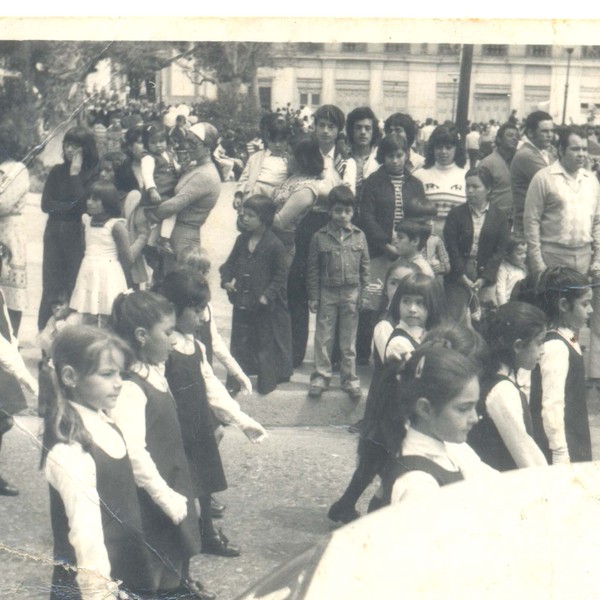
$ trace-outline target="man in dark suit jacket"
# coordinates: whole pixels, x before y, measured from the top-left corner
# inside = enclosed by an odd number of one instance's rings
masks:
[[[467,172],[466,177],[466,186],[467,202],[452,209],[448,215],[444,228],[444,238],[450,261],[451,269],[445,280],[448,305],[451,316],[457,320],[461,320],[465,314],[465,309],[475,294],[481,303],[494,302],[496,277],[499,266],[505,255],[510,236],[508,220],[502,211],[488,202],[487,197],[493,185],[493,177],[486,167],[478,167]]]

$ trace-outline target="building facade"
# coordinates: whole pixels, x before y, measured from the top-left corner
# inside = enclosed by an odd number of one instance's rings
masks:
[[[327,103],[336,104],[346,112],[357,106],[369,105],[381,119],[396,111],[407,112],[420,121],[429,116],[441,120],[454,118],[458,93],[461,44],[425,43],[345,43],[303,43],[276,45],[273,66],[259,69],[258,76],[259,97],[262,106],[274,110],[289,104],[293,109],[305,106],[312,108]],[[513,109],[520,118],[537,109],[547,110],[558,122],[562,119],[567,71],[569,71],[566,122],[583,123],[600,105],[600,46],[574,46],[570,54],[565,46],[539,45],[494,45],[475,45],[470,88],[469,119],[473,121],[506,120]],[[187,84],[183,86],[174,72],[162,73],[163,99],[177,102],[192,101],[194,90]],[[203,95],[214,98],[214,90],[203,89]]]

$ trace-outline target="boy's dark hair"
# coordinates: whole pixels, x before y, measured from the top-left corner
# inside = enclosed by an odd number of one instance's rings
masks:
[[[314,115],[313,115],[315,126],[320,119],[323,119],[329,121],[335,125],[340,132],[343,130],[345,122],[345,117],[343,111],[335,105],[323,105],[315,111]]]
[[[346,206],[350,206],[356,211],[356,197],[350,188],[344,185],[338,185],[330,190],[327,201],[329,210],[331,210],[335,204],[339,204]]]
[[[91,191],[91,195],[101,200],[105,213],[110,217],[120,217],[122,213],[122,209],[119,194],[113,183],[104,181],[97,181],[92,186]]]
[[[416,128],[414,120],[408,114],[400,113],[394,113],[387,118],[384,124],[384,130],[387,135],[391,133],[393,127],[402,127],[406,135],[409,147],[414,143],[416,132]]]
[[[289,126],[286,120],[282,118],[278,118],[274,119],[271,119],[266,122],[264,133],[265,140],[264,141],[268,143],[269,140],[284,140],[289,138],[291,134]]]
[[[258,216],[263,224],[269,227],[272,225],[276,210],[274,202],[266,196],[257,194],[248,198],[244,203],[244,207],[254,211]]]
[[[372,109],[368,106],[364,106],[353,109],[347,116],[346,121],[346,131],[349,142],[352,144],[354,143],[353,134],[354,134],[353,129],[356,122],[367,119],[371,120],[372,124],[372,132],[371,147],[377,146],[381,138],[381,133],[379,127],[379,123]]]
[[[208,283],[205,277],[199,273],[193,272],[187,269],[177,269],[167,274],[154,291],[159,293],[175,306],[176,314],[178,316],[182,313],[184,309],[192,307],[203,307],[207,305],[210,300],[210,291]]]
[[[492,174],[488,168],[484,166],[477,166],[468,170],[465,175],[465,180],[470,177],[478,177],[481,181],[486,189],[491,190],[494,185],[494,179]]]
[[[528,245],[525,239],[521,237],[511,236],[508,243],[506,251],[506,256],[510,256],[515,249],[519,246],[524,245]]]
[[[408,237],[410,241],[418,240],[418,250],[422,250],[431,234],[431,227],[421,219],[404,219],[399,221],[395,227],[395,232],[398,234],[404,234]]]
[[[409,150],[409,144],[407,138],[404,136],[396,134],[391,134],[385,136],[379,144],[376,155],[376,159],[379,164],[384,164],[385,158],[386,156],[395,152],[401,149],[407,154]]]

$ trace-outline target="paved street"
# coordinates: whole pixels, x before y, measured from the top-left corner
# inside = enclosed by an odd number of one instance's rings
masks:
[[[346,425],[359,418],[364,404],[354,405],[340,391],[327,392],[319,402],[306,400],[306,392],[310,366],[307,362],[291,381],[265,398],[255,395],[240,400],[245,410],[268,427],[270,437],[263,445],[254,446],[239,431],[229,428],[221,448],[230,489],[218,496],[227,506],[222,525],[229,538],[242,547],[242,557],[230,559],[202,555],[193,560],[193,573],[201,578],[225,600],[233,598],[251,583],[314,542],[333,528],[326,518],[327,508],[345,486],[354,466],[356,437],[346,432]],[[0,471],[22,489],[19,498],[0,498],[0,566],[0,598],[38,600],[47,599],[51,567],[51,535],[49,522],[47,486],[38,468],[40,420],[32,415],[17,418],[17,426],[6,436],[0,457]],[[203,242],[213,257],[211,284],[216,317],[223,333],[229,335],[230,311],[226,296],[218,287],[218,267],[229,252],[236,234],[231,204],[232,186],[227,183],[219,204],[203,229]],[[34,345],[41,270],[41,236],[44,220],[39,210],[39,196],[31,195],[26,212],[29,241],[31,305],[24,318],[21,341],[29,367],[35,372],[38,353]],[[590,397],[595,456],[600,456],[600,400],[595,392]],[[367,492],[359,507],[364,512],[369,496]],[[362,370],[363,385],[366,389],[368,371]]]

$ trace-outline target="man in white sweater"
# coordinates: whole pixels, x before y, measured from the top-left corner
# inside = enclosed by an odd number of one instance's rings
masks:
[[[528,255],[532,272],[541,272],[549,267],[568,266],[584,274],[589,274],[594,283],[600,282],[600,184],[593,173],[584,168],[587,155],[587,139],[583,130],[575,125],[560,132],[558,151],[559,159],[547,167],[540,170],[533,178],[526,195],[524,215],[524,230],[528,245]],[[591,341],[588,377],[595,379],[600,378],[600,288],[594,287],[593,305],[595,309],[591,319]]]

